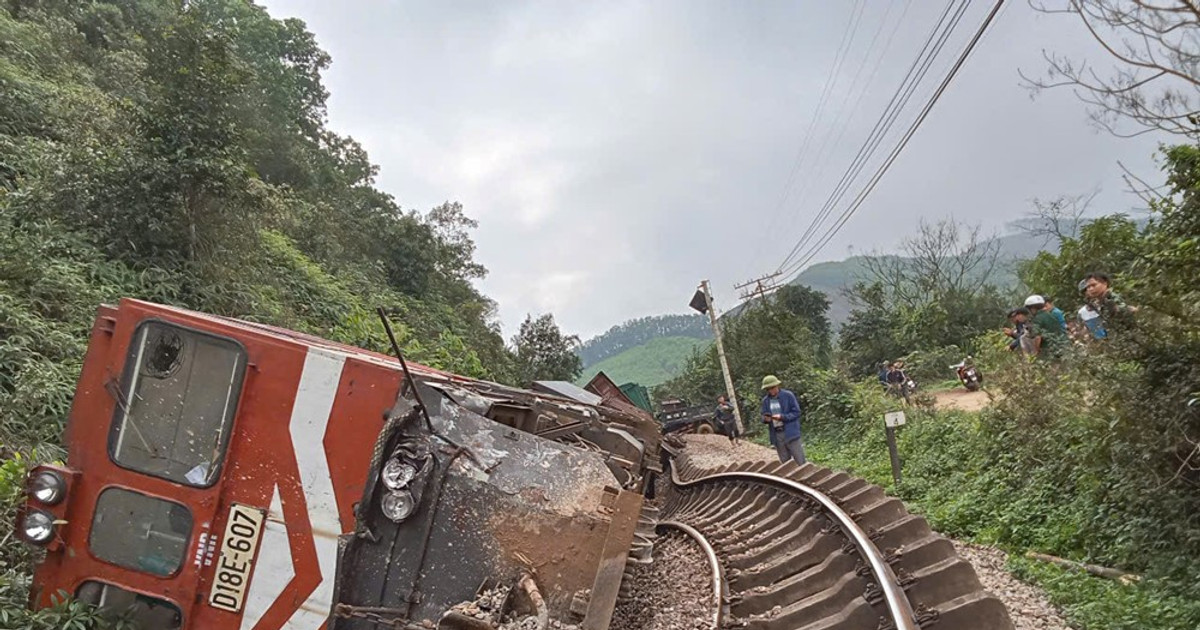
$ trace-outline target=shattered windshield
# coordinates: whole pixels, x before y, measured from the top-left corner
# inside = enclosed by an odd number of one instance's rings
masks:
[[[235,411],[245,365],[243,349],[234,341],[151,320],[138,327],[131,344],[110,441],[110,454],[120,466],[192,486],[207,487],[215,481]]]

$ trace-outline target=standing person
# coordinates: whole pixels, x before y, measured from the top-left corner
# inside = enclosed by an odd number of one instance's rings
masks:
[[[1108,274],[1101,272],[1089,272],[1079,284],[1080,289],[1084,294],[1086,307],[1096,315],[1088,325],[1097,339],[1108,337],[1108,332],[1114,319],[1137,311],[1137,309],[1127,305],[1118,294],[1111,289],[1111,280]]]
[[[1063,330],[1067,331],[1067,323],[1063,311],[1055,306],[1054,305],[1053,298],[1049,296],[1044,296],[1044,308],[1050,312],[1059,322]]]
[[[887,361],[884,361],[880,363],[877,375],[878,380],[882,387],[886,390],[888,383],[887,377],[890,371],[889,365]]]
[[[906,404],[910,403],[909,379],[903,370],[904,364],[903,360],[896,360],[891,366],[887,375],[886,380],[889,393],[895,396],[903,397]]]
[[[1041,359],[1059,359],[1069,346],[1069,340],[1063,327],[1046,306],[1044,298],[1039,295],[1030,295],[1025,302],[1026,307],[1033,313],[1029,334],[1034,344],[1034,355]]]
[[[732,405],[728,403],[725,395],[719,395],[717,399],[717,405],[714,414],[715,419],[719,429],[723,433],[728,437],[731,443],[736,444],[738,436],[736,418],[735,418]]]
[[[761,405],[761,415],[763,420],[769,427],[771,444],[775,447],[781,463],[792,459],[801,466],[806,462],[800,427],[801,409],[797,398],[792,391],[780,388],[781,382],[775,375],[767,375],[762,382],[762,388],[765,393]]]

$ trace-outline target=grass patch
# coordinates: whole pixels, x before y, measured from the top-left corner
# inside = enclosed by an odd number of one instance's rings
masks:
[[[1128,585],[1019,556],[1012,555],[1007,566],[1018,578],[1039,586],[1046,591],[1051,601],[1063,611],[1072,626],[1081,630],[1141,630],[1151,628],[1166,630],[1196,630],[1196,620],[1200,614],[1200,602],[1170,594],[1169,589],[1156,581]]]

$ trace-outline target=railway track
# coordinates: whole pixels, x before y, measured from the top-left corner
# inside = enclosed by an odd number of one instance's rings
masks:
[[[1013,630],[1004,604],[984,591],[970,564],[958,557],[950,541],[932,532],[924,518],[908,513],[902,502],[866,481],[819,466],[755,462],[707,469],[689,462],[686,451],[674,460],[656,531],[686,537],[699,546],[706,561],[707,623],[692,627],[745,628],[756,630],[917,630],[925,627],[940,630]]]

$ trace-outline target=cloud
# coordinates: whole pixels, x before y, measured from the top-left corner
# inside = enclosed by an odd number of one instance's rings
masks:
[[[558,2],[457,3],[361,1],[269,0],[272,15],[302,17],[335,61],[328,75],[331,126],[362,141],[381,168],[379,184],[408,208],[425,209],[455,199],[478,221],[478,259],[491,270],[480,288],[498,301],[505,333],[513,333],[526,314],[552,311],[563,328],[587,337],[628,318],[683,310],[699,279],[711,279],[720,307],[733,306],[732,284],[774,269],[821,208],[901,78],[940,9],[923,3],[911,4],[886,51],[882,46],[901,12],[870,3],[857,29],[850,29],[852,3]],[[1126,141],[1096,133],[1069,92],[1046,93],[1035,100],[1018,83],[1017,68],[1041,69],[1040,49],[1092,51],[1085,32],[1069,19],[1040,16],[1012,2],[868,202],[812,261],[841,258],[852,244],[857,251],[894,247],[922,219],[952,215],[996,229],[1027,211],[1029,199],[1105,187],[1098,208],[1117,212],[1136,202],[1120,191],[1118,159],[1152,179],[1154,137]],[[821,117],[814,116],[844,35],[851,43],[830,85]],[[796,154],[811,126],[803,170],[793,173]],[[988,7],[974,7],[964,22],[974,25]],[[797,182],[785,204],[778,203],[789,177]],[[964,27],[946,51],[960,48],[968,34]],[[949,52],[929,80],[944,72]]]

